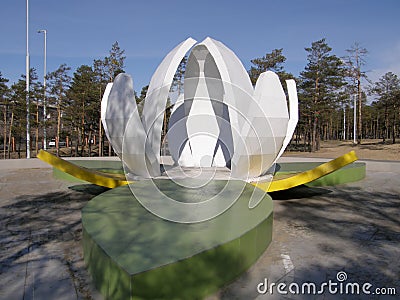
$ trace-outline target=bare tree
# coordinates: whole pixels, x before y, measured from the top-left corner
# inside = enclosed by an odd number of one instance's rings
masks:
[[[361,79],[366,77],[365,71],[362,71],[362,67],[366,64],[365,58],[368,53],[368,51],[364,48],[356,41],[351,48],[346,50],[348,54],[344,59],[347,71],[347,76],[349,80],[349,85],[352,89],[353,93],[357,95],[358,106],[357,135],[357,143],[360,144],[362,140],[362,122],[363,100],[363,91],[361,85]]]

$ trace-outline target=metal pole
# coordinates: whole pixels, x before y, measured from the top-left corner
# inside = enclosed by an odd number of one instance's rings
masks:
[[[47,148],[47,139],[46,124],[47,116],[46,97],[46,75],[47,55],[47,30],[39,30],[38,33],[44,33],[44,66],[43,85],[44,89],[43,100],[43,127],[44,125],[43,132],[43,144],[44,142],[43,149],[46,150]]]
[[[29,74],[30,68],[29,63],[30,65],[29,56],[29,4],[29,0],[26,0],[26,158],[29,159],[30,157],[30,111],[29,104],[30,106],[29,89]]]
[[[355,101],[357,100],[356,95],[353,95],[354,99],[354,119],[353,136],[353,144],[355,145],[357,144],[356,135],[356,128],[357,124],[356,117],[356,110],[357,112],[356,106],[357,102]]]
[[[345,142],[346,138],[346,108],[344,105],[343,111],[344,115],[343,126],[343,139]]]

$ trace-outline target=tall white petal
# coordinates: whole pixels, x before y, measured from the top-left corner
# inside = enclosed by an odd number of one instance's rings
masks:
[[[106,111],[108,103],[108,99],[113,83],[108,83],[104,92],[101,102],[101,119],[104,130],[105,133],[108,140],[110,140],[106,120],[105,122],[106,115]]]
[[[155,166],[160,164],[160,145],[162,125],[163,121],[165,108],[170,88],[176,71],[182,59],[189,50],[196,42],[194,39],[190,38],[181,43],[168,53],[156,70],[150,82],[149,88],[145,99],[142,118],[145,131],[147,136],[146,143],[146,151],[154,151],[152,156],[156,159],[152,159],[148,162]]]
[[[258,172],[252,167],[254,160],[248,156],[256,149],[247,147],[244,137],[248,136],[249,134],[252,121],[249,117],[249,110],[253,101],[253,88],[249,77],[243,65],[235,53],[222,43],[207,37],[202,43],[207,47],[215,62],[221,77],[223,88],[223,102],[228,108],[228,119],[231,127],[232,145],[229,150],[232,156],[231,165],[232,175],[236,177],[247,177],[249,173],[254,174]]]
[[[116,77],[113,84],[108,84],[102,100],[102,119],[107,137],[117,155],[121,158],[122,150],[122,143],[125,131],[126,125],[131,116],[136,108],[132,78],[127,74],[122,73]]]
[[[298,108],[298,101],[296,85],[295,81],[292,79],[288,80],[286,80],[289,98],[289,109],[290,115],[286,134],[285,139],[278,155],[277,154],[276,162],[283,153],[290,142],[294,133],[296,127],[298,122],[299,117]]]

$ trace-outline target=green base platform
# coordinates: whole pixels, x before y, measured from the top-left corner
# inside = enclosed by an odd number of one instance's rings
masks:
[[[132,194],[128,186],[124,186],[110,190],[92,199],[82,211],[84,260],[96,286],[107,299],[201,299],[214,292],[220,287],[231,281],[251,266],[270,244],[272,237],[273,204],[270,197],[254,186],[247,184],[237,200],[227,211],[215,218],[204,222],[192,224],[181,224],[163,220],[144,209]],[[207,199],[226,184],[226,180],[214,180],[200,190],[190,189],[179,186],[167,179],[156,180],[159,189],[180,201],[191,202],[195,199]],[[252,209],[247,208],[252,192],[264,198],[259,205]],[[150,181],[141,181],[133,185],[135,190],[146,189]],[[240,188],[244,184],[238,181],[236,187]]]
[[[366,177],[366,164],[362,162],[354,162],[318,179],[306,184],[306,186],[329,186],[358,181]],[[80,160],[78,161],[74,161],[75,164],[95,170],[112,173],[124,174],[122,165],[120,161],[110,161],[88,160]],[[276,178],[290,174],[294,174],[313,169],[321,164],[321,162],[296,162],[294,163],[278,163],[276,170]],[[53,168],[53,173],[55,178],[66,180],[73,182],[77,182],[88,183],[55,168]]]
[[[110,190],[92,199],[82,210],[84,260],[96,286],[107,299],[202,299],[234,279],[253,264],[269,245],[272,237],[273,207],[271,197],[249,183],[245,185],[245,189],[240,195],[238,201],[223,214],[209,221],[195,224],[182,224],[166,221],[155,216],[149,212],[136,200],[128,186],[124,186]],[[202,201],[201,196],[206,199],[224,186],[227,180],[214,180],[201,189],[188,189],[178,186],[168,179],[157,179],[157,186],[167,194],[184,202]],[[305,185],[310,186],[322,186],[342,184],[363,179],[366,173],[366,164],[357,162],[346,166]],[[283,178],[301,172],[312,169],[322,163],[282,163],[277,166],[276,179]],[[105,172],[116,173],[123,173],[122,164],[116,161],[98,161],[89,160],[73,162],[81,166]],[[263,201],[253,209],[248,208],[249,199],[253,193],[262,193]],[[76,182],[85,182],[54,168],[55,178],[70,180]],[[133,184],[135,189],[142,189],[146,194],[148,181],[140,181]]]
[[[321,177],[317,179],[304,185],[311,187],[316,186],[330,186],[354,182],[364,179],[366,175],[366,164],[363,162],[354,162],[339,169],[327,175]],[[278,168],[276,174],[278,177],[282,175],[293,174],[312,169],[322,164],[320,162],[296,162],[292,163],[279,163]]]

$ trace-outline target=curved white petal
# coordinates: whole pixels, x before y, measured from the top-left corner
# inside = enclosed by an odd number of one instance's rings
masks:
[[[249,76],[242,63],[232,50],[231,50],[222,43],[211,38],[208,37],[201,43],[205,45],[214,59],[222,80],[224,87],[224,102],[230,107],[229,111],[231,123],[233,127],[243,128],[243,124],[238,114],[247,115],[249,99],[247,99],[253,95],[253,88]]]
[[[274,153],[273,159],[269,162],[270,166],[265,166],[263,171],[266,172],[276,159],[276,156],[281,149],[285,139],[289,120],[289,116],[285,93],[280,82],[278,75],[271,71],[261,73],[255,85],[254,97],[262,109],[271,126],[274,143],[265,143],[267,148],[266,151],[269,153]]]
[[[122,144],[126,126],[127,123],[136,108],[132,78],[126,74],[119,74],[115,79],[113,84],[108,84],[102,100],[102,119],[106,134],[108,139],[117,155],[121,158],[122,150]]]
[[[156,159],[151,159],[149,163],[155,166],[160,164],[160,145],[162,125],[164,116],[164,112],[170,88],[176,71],[182,59],[189,50],[196,42],[193,38],[189,38],[181,43],[168,53],[156,70],[151,80],[147,94],[145,99],[142,118],[143,122],[143,126],[147,136],[146,143],[146,147],[147,151],[154,151],[152,156]]]
[[[293,80],[287,81],[290,104],[290,119],[284,92],[277,75],[270,71],[261,73],[254,90],[247,72],[235,54],[223,44],[207,37],[203,42],[194,47],[187,62],[185,76],[184,97],[179,99],[171,114],[168,133],[168,140],[170,151],[175,162],[182,166],[218,166],[231,165],[231,177],[246,179],[260,176],[271,166],[282,153],[289,142],[298,121],[298,104],[295,84]],[[102,119],[106,133],[115,151],[121,156],[128,174],[146,177],[160,176],[160,152],[161,132],[166,102],[176,69],[184,56],[195,43],[190,37],[173,49],[163,60],[152,77],[144,104],[142,120],[139,116],[134,96],[132,78],[125,74],[118,75],[110,91],[108,86],[102,100]]]
[[[191,165],[204,167],[219,166],[225,166],[230,163],[233,150],[232,134],[230,128],[229,115],[227,106],[223,103],[225,91],[219,68],[207,47],[204,43],[200,43],[193,48],[189,56],[186,68],[184,86],[184,101],[183,105],[174,110],[171,116],[169,127],[168,139],[171,153],[174,159],[179,165],[186,166],[191,166]],[[183,120],[178,123],[177,120]]]
[[[124,164],[124,168],[127,169],[127,173],[133,173],[145,177],[149,177],[159,174],[148,166],[146,160],[155,158],[151,156],[153,151],[146,151],[145,147],[146,135],[139,114],[134,94],[133,81],[130,75],[122,73],[115,77],[108,99],[105,114],[105,121],[109,135],[109,140],[115,151],[120,157]],[[159,173],[159,165],[157,169]]]
[[[205,45],[213,57],[215,61],[219,71],[221,75],[221,79],[226,82],[238,86],[249,94],[253,94],[253,88],[249,77],[247,72],[242,63],[235,53],[227,47],[222,43],[209,37],[200,43]]]
[[[108,83],[104,92],[101,102],[101,120],[103,125],[104,131],[108,140],[110,140],[106,121],[105,121],[107,105],[108,105],[108,99],[113,83]]]
[[[222,87],[214,85],[210,83],[211,78],[219,78],[219,73],[214,61],[205,45],[199,44],[192,49],[187,62],[184,84],[184,104],[186,116],[186,129],[193,160],[195,166],[200,167],[211,167],[213,161],[214,151],[218,142],[219,128],[213,105],[214,101],[222,101],[220,95],[216,95],[215,91],[220,91]],[[209,79],[206,77],[208,73],[212,73]]]
[[[172,110],[168,125],[167,140],[168,138],[168,146],[172,159],[173,157],[174,162],[181,166],[188,167],[193,167],[194,165],[193,159],[189,145],[188,140],[186,125],[187,116],[185,112],[184,101],[183,93],[181,94],[174,106]]]
[[[255,86],[254,95],[255,99],[259,102],[261,107],[264,111],[266,116],[268,117],[289,119],[289,114],[285,94],[277,74],[271,71],[267,71],[260,74]]]
[[[258,109],[253,107],[255,103],[253,96],[253,88],[249,77],[243,65],[235,53],[228,48],[222,43],[207,37],[202,43],[207,47],[215,62],[221,77],[224,92],[223,101],[228,107],[228,117],[231,127],[231,131],[233,147],[233,151],[230,151],[232,158],[230,163],[231,165],[232,176],[242,178],[257,176],[259,172],[257,165],[262,160],[258,156],[260,145],[259,141],[252,127],[254,111]]]
[[[289,109],[290,115],[286,134],[285,139],[278,155],[275,161],[277,161],[284,151],[291,140],[298,122],[299,117],[298,108],[298,101],[296,85],[295,81],[292,79],[288,80],[286,80],[289,98]]]

